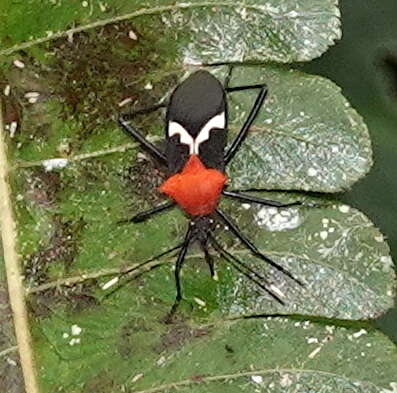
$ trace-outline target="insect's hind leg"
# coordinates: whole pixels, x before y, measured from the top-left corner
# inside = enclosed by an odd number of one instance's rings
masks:
[[[269,264],[274,268],[281,272],[301,286],[305,285],[298,279],[293,276],[290,272],[280,265],[262,253],[239,229],[231,220],[227,215],[217,208],[216,212],[218,216],[228,227],[231,231],[241,242],[245,247],[251,251],[254,255],[263,260]]]
[[[118,122],[121,127],[126,134],[134,138],[137,142],[141,144],[143,148],[156,158],[156,159],[165,164],[167,163],[166,156],[155,145],[148,141],[142,133],[134,126],[128,122],[139,115],[150,113],[161,108],[166,106],[166,103],[162,103],[146,108],[137,110],[127,114],[120,115]]]
[[[280,297],[280,292],[275,290],[277,289],[274,286],[268,279],[246,264],[242,262],[236,257],[223,248],[217,240],[210,233],[209,237],[211,244],[218,253],[222,257],[235,269],[262,289],[266,292],[281,305],[285,305],[285,303]]]
[[[171,323],[179,305],[182,298],[182,292],[180,276],[181,271],[189,245],[192,239],[192,226],[190,223],[187,231],[180,251],[175,265],[175,275],[176,293],[176,297],[172,307],[170,311],[167,315],[165,319],[165,323]]]
[[[209,268],[211,277],[214,278],[216,277],[215,272],[214,261],[211,255],[208,250],[208,244],[204,243],[202,245],[201,243],[201,248],[204,254],[205,258],[205,260]]]

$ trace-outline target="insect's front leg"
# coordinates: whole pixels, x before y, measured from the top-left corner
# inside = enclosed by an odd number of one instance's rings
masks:
[[[145,137],[136,127],[128,122],[139,115],[146,114],[154,111],[166,106],[166,103],[161,103],[144,109],[139,109],[133,112],[126,114],[120,115],[118,121],[124,132],[135,139],[139,143],[141,144],[143,148],[147,151],[163,164],[167,164],[167,160],[165,154],[158,149],[155,145],[148,141]]]
[[[252,108],[245,121],[241,129],[226,152],[224,160],[226,166],[228,164],[237,152],[246,137],[251,126],[255,120],[258,115],[261,108],[266,98],[268,90],[266,84],[259,84],[239,86],[233,87],[229,87],[230,80],[233,68],[231,67],[225,81],[225,88],[226,93],[231,93],[239,91],[250,90],[259,90],[258,94]]]

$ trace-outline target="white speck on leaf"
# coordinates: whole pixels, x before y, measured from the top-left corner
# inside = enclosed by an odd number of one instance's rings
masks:
[[[348,213],[350,211],[350,207],[347,205],[343,205],[339,206],[339,211],[343,213]]]
[[[138,38],[136,34],[133,30],[130,30],[128,34],[129,38],[133,40],[137,40]]]
[[[136,382],[144,376],[144,374],[142,373],[138,373],[140,374],[136,374],[131,380],[132,383],[135,383]]]
[[[13,61],[14,66],[18,68],[23,69],[25,66],[25,64],[20,60],[17,59]]]
[[[162,356],[157,360],[156,364],[159,366],[161,366],[165,364],[166,360],[167,359],[163,356]]]
[[[71,326],[71,334],[74,336],[79,335],[81,333],[82,329],[77,325],[75,324]]]
[[[258,384],[261,384],[263,381],[263,377],[259,375],[255,375],[251,376],[252,381]]]
[[[383,267],[385,271],[390,270],[388,269],[393,268],[393,261],[391,257],[389,256],[382,256],[380,259],[380,260],[384,265],[384,267]]]
[[[8,357],[7,358],[7,363],[12,366],[16,366],[17,365],[16,361]]]
[[[313,168],[309,168],[307,172],[307,173],[309,177],[313,177],[317,175],[317,170]]]
[[[321,351],[322,347],[323,346],[320,346],[318,347],[311,352],[308,356],[311,360],[312,359]]]
[[[255,220],[259,226],[262,226],[271,231],[280,231],[297,228],[302,222],[302,219],[299,213],[298,209],[294,208],[286,209],[279,209],[272,207],[268,207],[264,206],[257,212],[255,216]]]
[[[268,287],[278,296],[281,297],[285,297],[285,295],[279,288],[272,284]]]
[[[364,329],[362,329],[357,332],[353,334],[354,339],[355,338],[358,338],[362,336],[363,335],[367,334],[367,331]]]
[[[118,278],[117,276],[103,284],[101,288],[103,289],[101,290],[105,290],[109,288],[118,282],[119,278],[119,276]]]
[[[200,306],[203,307],[207,306],[206,305],[205,301],[204,301],[201,299],[197,297],[194,297],[194,301]]]
[[[324,240],[328,237],[328,232],[326,231],[321,231],[320,234],[321,239]]]
[[[66,167],[69,162],[68,159],[60,158],[54,158],[56,159],[52,159],[44,160],[42,163],[46,172],[50,171],[54,169],[61,169],[65,167]]]
[[[123,107],[124,106],[132,101],[132,98],[130,97],[128,97],[124,99],[118,103],[119,108],[120,107]]]
[[[9,128],[10,137],[13,138],[17,129],[18,125],[19,124],[15,121],[12,121]]]
[[[280,385],[283,387],[291,386],[292,382],[291,378],[289,374],[284,374],[286,375],[283,375],[280,381]]]
[[[75,344],[80,344],[81,341],[80,338],[73,338],[69,341],[69,345],[72,346],[77,345]]]

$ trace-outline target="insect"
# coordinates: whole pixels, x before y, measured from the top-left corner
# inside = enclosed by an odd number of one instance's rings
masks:
[[[232,234],[254,255],[299,284],[304,285],[288,271],[260,251],[227,215],[218,206],[221,196],[247,203],[255,203],[267,206],[284,207],[302,204],[300,202],[282,203],[257,197],[246,193],[226,190],[227,179],[226,168],[238,151],[257,116],[267,96],[267,86],[263,84],[229,87],[232,67],[223,85],[219,80],[206,70],[200,70],[193,73],[174,89],[168,102],[120,116],[119,123],[123,130],[135,140],[160,163],[168,168],[168,177],[158,190],[169,197],[170,201],[138,214],[128,221],[138,223],[176,206],[183,210],[190,220],[183,240],[180,244],[160,255],[179,250],[175,266],[176,297],[170,315],[174,313],[182,299],[182,289],[180,275],[188,248],[193,242],[197,242],[202,250],[211,275],[215,275],[214,262],[209,250],[210,246],[223,258],[240,273],[252,281],[279,303],[284,304],[271,280],[245,264],[221,246],[214,234],[215,227],[219,222],[228,227]],[[256,90],[258,93],[251,110],[233,141],[227,147],[228,118],[227,95],[237,91]],[[149,141],[130,122],[135,116],[156,110],[166,106],[165,150],[163,151]]]

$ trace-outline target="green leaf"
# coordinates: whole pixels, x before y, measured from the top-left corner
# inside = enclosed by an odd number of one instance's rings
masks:
[[[251,1],[191,2],[191,6],[181,7],[179,12],[164,13],[163,20],[169,27],[170,32],[176,33],[177,40],[184,43],[182,50],[186,63],[208,63],[262,61],[272,61],[285,63],[299,61],[306,61],[319,56],[341,36],[339,17],[340,16],[336,1],[328,0],[320,3],[307,0],[298,2],[291,0],[286,1],[281,4],[276,0],[249,0]]]
[[[156,15],[151,8],[132,22],[118,23],[35,47],[4,60],[2,89],[9,85],[5,111],[11,167],[10,174],[18,233],[18,251],[22,259],[39,374],[44,392],[104,392],[170,390],[172,386],[191,391],[302,391],[313,387],[333,391],[383,391],[395,380],[396,351],[387,339],[358,320],[376,317],[391,305],[395,284],[388,247],[379,231],[360,212],[340,204],[296,194],[269,193],[259,195],[288,202],[301,198],[303,206],[278,210],[223,201],[221,206],[258,248],[306,284],[302,286],[251,255],[221,226],[214,235],[224,247],[269,280],[270,287],[285,303],[284,307],[237,272],[224,260],[215,258],[219,281],[212,280],[199,249],[192,248],[184,266],[182,280],[184,298],[174,324],[163,323],[176,297],[172,254],[137,269],[137,265],[179,243],[187,227],[187,219],[176,209],[139,225],[122,225],[118,222],[165,200],[156,190],[165,175],[116,127],[116,114],[158,102],[193,70],[181,65],[181,60],[217,61],[279,56],[279,62],[319,55],[339,33],[337,9],[334,2],[302,2],[282,11],[277,3],[268,2],[255,14],[232,2],[156,3]],[[262,128],[270,118],[282,131],[282,137],[274,139],[302,160],[298,163],[275,149],[261,153],[255,165],[265,171],[261,176],[243,163],[251,161],[243,146],[229,175],[232,186],[334,191],[348,187],[370,168],[370,146],[365,127],[331,82],[273,66],[234,68],[231,84],[267,82],[270,88],[269,101],[246,141],[247,146],[265,148],[269,143]],[[164,139],[164,113],[154,113],[136,120],[151,141]],[[236,132],[253,101],[254,95],[231,94],[232,131]],[[310,138],[309,130],[322,142],[306,152],[296,140],[296,133]],[[265,30],[252,30],[252,24],[262,23],[264,8],[269,15],[274,37]],[[228,67],[214,67],[209,69],[224,81]],[[283,319],[264,319],[257,314],[289,314]],[[247,28],[264,37],[262,41],[253,40],[244,33]],[[318,178],[307,180],[311,163],[316,165]],[[222,36],[210,28],[214,20],[226,34]],[[11,61],[23,57],[25,68],[16,68]],[[234,45],[217,52],[230,36]],[[335,145],[340,153],[333,159],[328,152]],[[347,171],[330,167],[341,160]],[[272,183],[266,171],[279,178]],[[273,167],[262,164],[268,157]],[[310,52],[301,51],[303,42]],[[132,30],[138,39],[129,37]],[[131,274],[120,274],[130,268]]]
[[[189,63],[245,62],[254,60],[283,62],[306,61],[319,56],[341,36],[339,13],[336,0],[317,1],[305,0],[298,2],[292,0],[284,1],[281,5],[278,0],[222,1],[206,1],[194,0],[189,2],[173,1],[160,1],[132,2],[128,4],[121,0],[112,2],[110,6],[100,3],[92,5],[88,2],[76,3],[61,1],[57,4],[49,5],[39,1],[15,4],[7,1],[0,10],[6,22],[0,32],[0,39],[15,43],[34,38],[40,40],[43,35],[53,39],[68,34],[57,31],[70,26],[73,22],[84,23],[94,20],[93,26],[87,25],[88,28],[131,18],[135,25],[134,34],[141,35],[143,30],[149,26],[157,32],[158,39],[169,48],[177,41],[179,60]],[[26,23],[27,19],[33,23]]]
[[[159,304],[139,295],[131,298],[122,290],[115,301],[111,302],[102,310],[94,309],[84,315],[67,316],[62,313],[53,314],[43,322],[40,330],[36,330],[37,353],[43,366],[41,374],[46,393],[67,387],[67,392],[87,392],[100,387],[100,391],[157,392],[185,391],[210,392],[306,392],[308,388],[330,392],[382,392],[396,381],[397,353],[395,346],[383,335],[367,326],[338,326],[296,318],[272,318],[244,319],[232,321],[214,320],[209,324],[201,324],[183,321],[168,326],[159,321]],[[129,305],[128,311],[121,312],[120,304]]]
[[[13,177],[19,225],[20,251],[25,261],[28,279],[31,287],[47,282],[56,287],[56,280],[98,272],[111,266],[119,269],[127,263],[141,262],[174,245],[182,238],[187,222],[181,215],[168,213],[140,226],[117,226],[117,221],[164,200],[157,190],[165,176],[146,158],[137,159],[138,148],[118,128],[113,115],[118,103],[140,89],[136,106],[143,106],[142,102],[157,102],[171,91],[181,77],[182,69],[164,62],[164,48],[149,34],[146,42],[124,42],[130,26],[122,24],[99,34],[74,36],[74,46],[50,46],[51,60],[47,65],[30,64],[21,70],[12,69],[7,73],[13,94],[23,103],[23,132],[18,132],[10,140],[11,159],[17,165]],[[231,216],[264,253],[285,267],[306,284],[303,289],[284,275],[268,269],[268,265],[236,246],[232,236],[225,238],[225,246],[262,274],[269,277],[287,305],[280,306],[224,264],[219,262],[220,284],[212,283],[200,255],[199,263],[203,271],[199,280],[186,269],[184,282],[186,299],[194,304],[196,298],[202,298],[208,306],[205,316],[220,309],[227,315],[248,315],[260,313],[290,313],[349,319],[373,318],[390,307],[394,286],[389,251],[383,237],[360,212],[338,205],[313,208],[294,208],[280,211],[255,207],[247,210],[225,205]],[[366,172],[370,164],[370,143],[365,126],[334,85],[327,80],[272,66],[233,67],[231,86],[264,82],[269,84],[269,96],[259,118],[233,161],[229,173],[231,186],[242,188],[276,188],[333,191],[347,187]],[[242,92],[229,94],[232,131],[237,132],[254,101],[255,93]],[[143,130],[160,139],[163,135],[163,113],[155,113],[136,120]],[[143,68],[141,52],[147,54],[148,72],[126,86],[123,77]],[[168,272],[169,288],[161,291],[168,308],[172,304],[174,293],[172,273]],[[25,94],[32,89],[39,91],[40,100],[32,105],[26,102]],[[209,68],[221,80],[225,79],[229,67]],[[270,198],[292,200],[275,193]],[[272,221],[281,223],[281,230],[275,229]],[[316,176],[310,176],[310,169],[317,170]],[[113,42],[113,49],[109,52],[108,41]],[[162,275],[153,281],[163,282]],[[101,278],[101,285],[109,279]],[[298,200],[303,196],[290,196]]]
[[[372,165],[371,153],[371,145],[367,128],[362,119],[343,96],[339,87],[324,78],[282,68],[266,66],[234,68],[230,85],[234,86],[267,83],[269,90],[268,97],[259,117],[240,150],[231,163],[230,170],[231,185],[236,188],[298,190],[326,192],[337,192],[348,188],[367,173]],[[241,92],[231,94],[232,127],[238,128],[253,105],[256,93]]]
[[[243,231],[259,248],[264,254],[280,264],[305,284],[303,288],[279,272],[269,270],[269,266],[258,258],[254,257],[240,246],[231,248],[231,252],[258,272],[267,277],[272,277],[272,283],[287,305],[281,306],[272,300],[252,282],[236,278],[227,286],[227,290],[222,288],[219,300],[220,308],[228,313],[240,315],[279,313],[304,314],[344,319],[362,319],[373,318],[379,315],[380,310],[392,307],[395,289],[393,263],[389,255],[390,251],[382,235],[362,213],[343,204],[331,204],[322,206],[320,201],[320,207],[278,209],[271,207],[240,205],[237,201],[227,205],[231,216],[235,218]],[[272,194],[269,199],[282,200],[279,194]]]
[[[395,382],[397,353],[393,344],[378,332],[370,330],[326,326],[309,322],[269,318],[271,319],[244,320],[216,326],[212,328],[201,337],[191,338],[180,351],[169,349],[163,354],[164,362],[159,366],[154,364],[147,375],[144,369],[140,370],[145,376],[135,384],[130,383],[131,391],[148,391],[152,388],[167,392],[176,390],[194,392],[305,392],[309,390],[331,392],[380,392],[391,382]],[[169,335],[178,333],[170,329]]]
[[[236,238],[220,227],[214,235],[223,246],[245,264],[270,281],[268,286],[286,305],[280,305],[258,286],[234,270],[223,258],[216,261],[220,282],[211,280],[200,250],[193,251],[194,260],[185,263],[183,280],[184,298],[207,317],[220,311],[229,317],[267,313],[298,314],[344,319],[364,319],[377,317],[392,306],[395,286],[393,266],[388,247],[382,235],[363,214],[343,204],[331,204],[318,200],[319,207],[296,207],[285,209],[243,205],[237,202],[223,201],[220,206],[238,225],[243,233],[267,256],[290,272],[303,283],[303,287],[252,254],[236,242]],[[31,184],[17,203],[20,233],[21,253],[26,256],[26,269],[36,272],[36,276],[29,276],[32,286],[53,280],[53,287],[57,287],[56,278],[79,276],[83,272],[90,274],[101,269],[121,267],[144,261],[157,254],[178,244],[183,237],[187,227],[187,220],[178,211],[166,213],[142,224],[117,226],[117,222],[159,202],[148,203],[147,199],[158,198],[152,182],[146,185],[147,189],[132,191],[130,181],[131,165],[122,153],[113,156],[73,165],[51,175],[40,169],[20,171],[15,184],[16,190],[28,178]],[[153,275],[153,281],[142,290],[146,297],[164,296],[164,314],[172,304],[175,293],[173,273],[167,268],[146,275]],[[299,195],[286,197],[281,194],[264,194],[267,199],[291,201],[299,200]],[[195,303],[198,297],[207,305],[201,310]],[[103,277],[99,283],[100,287],[111,279]],[[175,257],[168,257],[162,260],[169,263],[175,261]],[[38,192],[42,189],[49,190],[43,195]],[[59,266],[54,270],[54,263],[57,259]],[[57,190],[52,190],[55,181]],[[56,254],[51,259],[46,255]],[[64,239],[70,233],[72,238]],[[165,276],[168,284],[164,286]],[[29,216],[37,219],[28,220]]]

